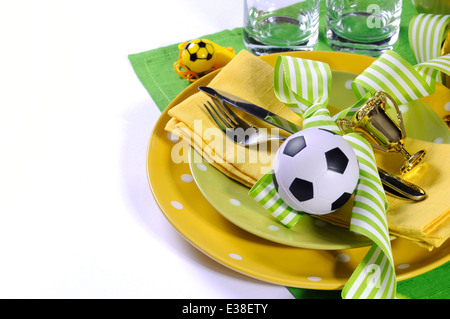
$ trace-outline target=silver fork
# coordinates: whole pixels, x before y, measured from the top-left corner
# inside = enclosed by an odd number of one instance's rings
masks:
[[[204,106],[214,121],[224,134],[235,142],[241,145],[248,146],[254,145],[274,140],[279,140],[283,141],[287,138],[279,135],[272,135],[267,133],[267,129],[260,129],[255,127],[238,116],[226,105],[226,103],[219,98],[212,98],[214,105],[207,101]]]

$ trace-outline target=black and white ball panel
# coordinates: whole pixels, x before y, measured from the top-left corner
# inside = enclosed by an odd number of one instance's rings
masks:
[[[356,186],[359,176],[359,167],[355,153],[347,141],[337,134],[321,129],[306,129],[291,136],[282,144],[275,157],[274,166],[274,183],[280,196],[288,205],[297,210],[301,210],[313,214],[326,214],[339,208],[349,200]]]

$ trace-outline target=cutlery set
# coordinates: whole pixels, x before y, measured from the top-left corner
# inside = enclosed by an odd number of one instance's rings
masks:
[[[278,115],[250,102],[226,92],[208,87],[200,85],[199,90],[207,94],[212,98],[213,104],[208,101],[203,105],[211,117],[224,134],[235,142],[244,146],[248,146],[266,142],[272,140],[277,140],[284,141],[286,138],[282,136],[268,134],[260,129],[252,125],[237,115],[229,106],[239,109],[252,116],[269,124],[290,134],[300,130],[300,127]],[[420,187],[382,169],[378,168],[378,172],[382,183],[386,193],[394,197],[416,201],[421,201],[427,197],[426,192]],[[285,125],[284,127],[266,119],[269,117]]]
[[[217,98],[212,100],[214,105],[208,101],[204,106],[217,125],[227,137],[231,138],[236,143],[247,146],[254,145],[272,140],[285,140],[286,138],[279,135],[274,135],[266,134],[259,129],[237,116],[218,96]]]

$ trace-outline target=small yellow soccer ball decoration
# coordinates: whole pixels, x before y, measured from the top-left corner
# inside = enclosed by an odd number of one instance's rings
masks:
[[[201,76],[224,66],[236,55],[233,48],[224,48],[207,39],[198,39],[191,41],[187,41],[178,45],[179,51],[180,49],[178,61],[174,63],[174,68],[177,74],[182,77],[187,79],[191,82],[193,82]]]

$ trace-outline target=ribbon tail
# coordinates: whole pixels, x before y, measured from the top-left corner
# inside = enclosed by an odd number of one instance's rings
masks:
[[[377,170],[375,159],[371,145],[361,136],[355,133],[351,133],[344,136],[353,148],[358,159],[360,171],[360,178],[356,189],[351,221],[350,226],[350,230],[364,235],[373,241],[372,247],[352,275],[342,291],[342,297],[347,299],[364,298],[395,298],[396,290],[396,277],[394,269],[394,264],[390,242],[388,225],[386,217],[387,201]]]
[[[249,191],[249,195],[268,211],[271,215],[288,228],[292,227],[302,218],[303,214],[302,212],[298,212],[287,205],[284,202],[278,194],[275,186],[272,172],[269,172],[262,177]]]

